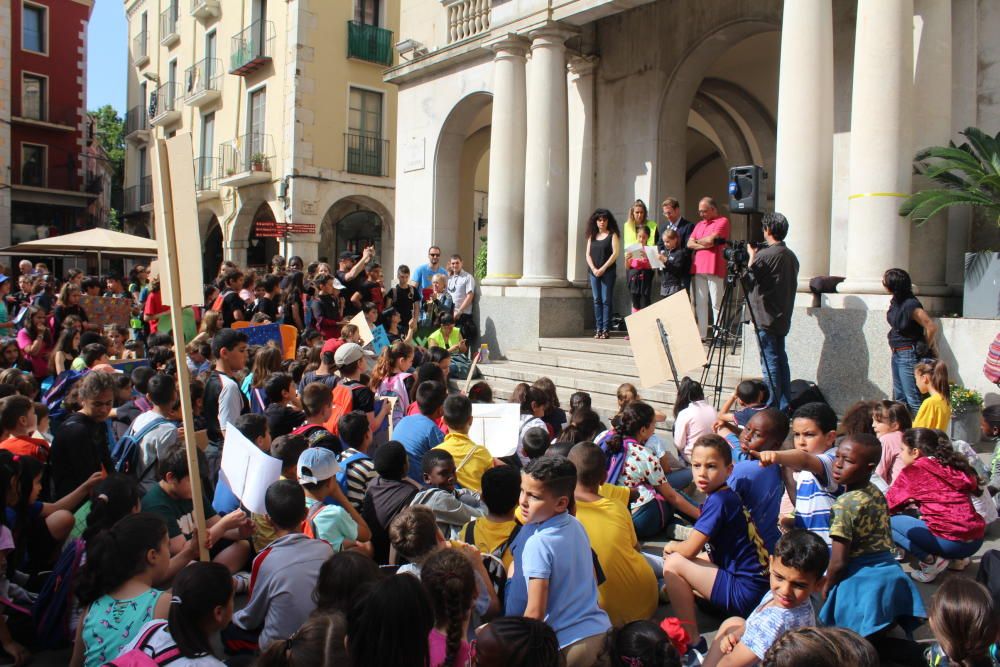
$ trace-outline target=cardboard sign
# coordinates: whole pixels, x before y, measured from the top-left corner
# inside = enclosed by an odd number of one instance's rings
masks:
[[[182,309],[183,321],[183,335],[185,344],[189,343],[198,335],[197,326],[194,313],[192,308],[189,306]],[[166,334],[171,333],[172,329],[172,321],[169,311],[158,315],[158,332]]]
[[[520,424],[520,405],[508,403],[492,404],[483,404],[473,403],[472,408],[473,422],[469,432],[469,437],[473,442],[485,446],[496,459],[516,453],[518,444]]]
[[[182,132],[164,142],[170,165],[169,176],[170,202],[159,202],[160,206],[169,204],[172,211],[170,218],[171,231],[174,238],[178,265],[183,267],[176,279],[182,306],[201,304],[204,300],[204,291],[202,261],[204,248],[200,234],[195,181],[192,137],[189,132]],[[159,258],[166,259],[168,251],[164,216],[154,215]],[[172,281],[161,280],[162,302],[166,305],[171,303],[170,290]],[[154,173],[154,181],[157,176],[158,168]],[[162,266],[157,266],[158,270],[163,271]]]
[[[363,311],[357,313],[350,321],[350,323],[358,327],[359,333],[362,340],[362,346],[367,345],[374,340],[374,336]]]
[[[668,336],[670,351],[679,377],[704,366],[707,361],[687,291],[680,291],[625,318],[629,339],[642,388],[650,388],[673,379],[668,358],[660,337],[657,320],[661,321]]]
[[[372,345],[373,352],[377,355],[381,355],[382,351],[390,346],[390,341],[383,325],[378,325],[372,332],[373,336]]]
[[[128,328],[130,324],[133,300],[127,297],[110,297],[81,295],[79,303],[86,314],[90,323],[95,324],[103,328],[107,325],[113,325]]]
[[[231,424],[226,424],[225,437],[221,465],[221,474],[243,506],[255,513],[266,514],[266,509],[264,501],[267,488],[281,477],[281,461],[264,453]]]

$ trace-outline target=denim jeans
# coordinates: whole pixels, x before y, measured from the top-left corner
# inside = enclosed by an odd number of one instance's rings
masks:
[[[692,483],[693,479],[693,471],[689,468],[681,468],[668,473],[667,474],[667,480],[669,485],[674,489],[678,491],[682,491]]]
[[[922,560],[929,555],[939,556],[952,560],[970,557],[977,552],[982,544],[982,539],[966,542],[948,540],[934,535],[922,520],[909,515],[901,514],[891,516],[890,521],[894,542],[908,552]]]
[[[785,337],[763,330],[758,330],[758,339],[763,377],[768,386],[770,394],[767,407],[775,407],[783,411],[787,410],[790,396],[790,372],[787,355],[785,349]]]
[[[638,539],[648,539],[657,535],[666,528],[673,515],[671,506],[663,500],[655,499],[642,506],[631,515],[636,533]]]
[[[916,352],[912,349],[899,351],[893,351],[891,359],[893,390],[893,400],[905,403],[909,408],[912,416],[916,416],[923,399],[916,385],[914,374],[914,369],[917,363]]]
[[[612,314],[614,286],[616,279],[615,266],[611,266],[601,277],[595,276],[592,272],[588,273],[593,294],[594,303],[595,325],[596,331],[608,331]]]

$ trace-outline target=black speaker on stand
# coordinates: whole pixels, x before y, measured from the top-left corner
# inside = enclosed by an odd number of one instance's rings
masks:
[[[763,212],[762,206],[764,199],[762,183],[768,176],[761,166],[753,165],[732,167],[729,172],[729,206],[731,213],[750,214]]]

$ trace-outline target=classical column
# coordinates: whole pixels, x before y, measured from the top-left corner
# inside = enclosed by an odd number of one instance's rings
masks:
[[[833,159],[833,28],[831,0],[785,1],[782,22],[777,124],[775,195],[775,210],[784,214],[789,221],[788,243],[800,260],[799,289],[808,289],[809,278],[829,273],[832,171]]]
[[[526,221],[523,244],[524,276],[516,283],[521,286],[552,287],[566,286],[567,261],[568,177],[567,93],[565,40],[573,33],[553,24],[532,32],[531,62],[527,101],[527,147],[525,165],[525,185],[524,206]]]
[[[230,240],[224,244],[224,259],[232,261],[238,266],[245,267],[247,263],[247,259],[249,244],[249,240]]]
[[[850,156],[850,193],[848,197],[848,226],[847,279],[838,291],[885,294],[880,279],[886,269],[894,267],[909,268],[910,223],[898,216],[899,205],[910,192],[912,163],[913,49],[913,0],[859,0],[856,29],[851,118]]]
[[[951,3],[938,0],[914,0],[914,91],[952,91],[952,50]],[[913,283],[922,294],[943,294],[948,292],[946,277],[948,230],[948,212],[941,212],[919,226],[912,226],[910,244],[910,272]],[[952,94],[920,95],[919,103],[914,105],[913,144],[912,153],[932,145],[946,145],[951,137]],[[934,186],[930,180],[922,176],[914,176],[913,191]]]
[[[510,34],[491,45],[495,53],[489,173],[489,216],[487,272],[483,285],[514,285],[522,274],[522,248],[524,232],[524,208],[526,116],[525,64],[528,41]]]
[[[569,162],[567,259],[567,279],[578,286],[586,286],[588,282],[586,258],[586,226],[593,209],[594,150],[595,144],[594,77],[598,60],[596,56],[570,57],[568,67],[568,148]]]

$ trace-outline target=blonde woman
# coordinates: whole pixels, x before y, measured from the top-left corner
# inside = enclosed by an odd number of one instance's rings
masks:
[[[637,231],[639,228],[645,226],[649,231],[649,238],[652,242],[647,241],[645,245],[654,244],[657,237],[657,226],[654,221],[648,220],[648,211],[645,203],[640,199],[636,199],[629,211],[628,220],[624,223],[622,237],[624,248],[628,247],[639,242]],[[630,253],[626,253],[625,257],[626,261],[632,258]]]

